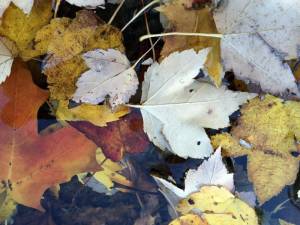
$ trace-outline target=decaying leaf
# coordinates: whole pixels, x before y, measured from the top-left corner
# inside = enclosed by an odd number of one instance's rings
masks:
[[[6,10],[1,19],[0,30],[0,36],[6,37],[15,43],[19,54],[24,60],[28,60],[36,56],[41,55],[40,52],[33,49],[34,41],[36,35],[39,30],[45,25],[49,22],[52,16],[52,9],[51,0],[36,0],[33,6],[31,13],[28,15],[23,12],[23,11],[12,4]],[[34,1],[28,0],[17,0],[21,4],[28,4]]]
[[[189,213],[195,211],[202,212],[202,215],[209,225],[258,225],[258,219],[256,215],[255,210],[239,199],[237,198],[224,187],[210,186],[204,186],[196,193],[192,194],[178,204],[177,209],[180,212],[184,214]]]
[[[102,22],[94,13],[90,11],[83,10],[76,13],[76,17],[72,20],[68,18],[60,18],[52,19],[50,24],[42,28],[38,33],[35,40],[36,44],[35,49],[41,53],[49,55],[44,68],[44,72],[47,77],[47,81],[49,85],[50,93],[52,99],[63,100],[71,99],[76,89],[76,83],[79,76],[88,69],[80,54],[97,48],[104,49],[114,48],[113,49],[123,50],[122,39],[121,33],[115,28]]]
[[[188,215],[184,215],[172,221],[169,225],[210,225],[207,222],[198,215],[194,214],[186,214]]]
[[[83,102],[93,104],[97,104],[104,101],[108,96],[110,105],[114,108],[118,105],[127,103],[132,95],[134,95],[138,87],[139,82],[135,70],[130,65],[130,63],[125,54],[123,54],[119,51],[114,49],[108,49],[107,51],[98,49],[82,54],[86,64],[90,69],[82,74],[76,83],[77,88],[73,96],[73,100],[77,102]]]
[[[265,1],[255,0],[250,2],[247,0],[230,0],[220,6],[214,13],[214,18],[219,32],[225,35],[221,42],[222,61],[226,71],[233,70],[237,78],[242,80],[249,81],[259,84],[264,91],[276,94],[288,94],[293,93],[300,96],[293,74],[288,65],[282,61],[298,57],[298,47],[300,43],[300,24],[298,19],[300,15],[299,9],[300,3],[298,0],[285,1],[277,0],[269,0]]]
[[[193,32],[208,33],[218,33],[213,18],[211,11],[207,8],[194,10],[186,8],[186,0],[174,0],[164,6],[159,7],[158,10],[165,15],[173,27],[176,32],[185,32],[189,33]],[[206,71],[210,76],[214,82],[216,86],[220,86],[222,81],[223,73],[221,62],[220,49],[220,40],[216,38],[204,37],[193,37],[173,36],[165,37],[165,43],[161,53],[161,57],[165,57],[173,52],[193,48],[196,50],[200,50],[208,47],[212,47],[211,51],[208,55],[204,67]]]
[[[9,5],[13,3],[15,5],[22,10],[25,14],[29,14],[33,6],[34,2],[34,0],[1,0],[0,5],[0,17],[2,17],[2,16],[5,11],[9,6]]]
[[[182,157],[203,158],[211,155],[212,149],[209,138],[205,132],[204,128],[210,128],[217,129],[229,126],[229,115],[240,108],[239,106],[256,95],[254,94],[228,91],[225,87],[217,88],[210,84],[197,81],[195,78],[206,60],[208,49],[202,50],[197,53],[192,49],[181,52],[177,52],[173,53],[163,60],[161,64],[155,63],[149,68],[145,75],[145,79],[143,83],[142,106],[134,106],[141,108],[144,122],[144,129],[152,142],[163,150],[168,150]]]
[[[185,198],[189,195],[193,193],[198,191],[202,186],[209,185],[218,185],[226,187],[228,190],[233,191],[234,187],[233,174],[228,172],[222,160],[221,152],[220,147],[208,160],[203,162],[196,170],[190,169],[186,174],[185,181],[185,185],[184,191],[173,184],[161,178],[155,177],[154,176],[155,180],[170,190],[181,199]]]
[[[129,113],[129,111],[128,107],[122,106],[118,107],[115,112],[112,112],[110,108],[106,105],[100,105],[82,104],[78,106],[71,108],[68,107],[68,101],[59,101],[59,103],[55,114],[58,119],[64,121],[86,121],[92,123],[93,125],[102,127],[107,125],[107,123],[112,122],[117,120],[121,117]]]
[[[48,93],[34,85],[30,73],[20,61],[15,61],[11,76],[0,87],[0,137],[1,141],[0,154],[0,176],[1,186],[0,190],[6,190],[7,198],[13,200],[18,203],[41,210],[40,199],[46,189],[53,185],[67,181],[74,175],[81,172],[98,170],[99,166],[95,158],[95,152],[96,148],[95,144],[88,140],[79,132],[71,127],[66,127],[50,134],[42,136],[38,134],[37,121],[37,112],[39,108],[48,97]]]
[[[95,126],[90,123],[86,122],[70,122],[71,125],[83,133],[89,138],[95,142],[102,150],[105,156],[110,159],[114,161],[120,161],[125,153],[137,153],[142,152],[146,150],[149,144],[148,138],[143,131],[143,124],[141,115],[138,111],[134,110],[129,114],[123,117],[117,121],[108,123],[106,127],[99,127]]]
[[[299,113],[300,107],[300,103],[292,101],[285,102],[280,99],[267,94],[263,99],[257,98],[253,99],[247,104],[242,107],[241,111],[242,115],[239,119],[237,126],[232,128],[231,135],[227,133],[219,134],[212,137],[212,142],[213,146],[222,146],[224,155],[235,156],[248,155],[248,171],[249,177],[253,184],[260,203],[263,203],[281,191],[285,185],[292,184],[296,177],[299,165],[299,159],[291,155],[292,151],[297,151],[297,146],[295,140],[299,140],[299,130],[300,118]],[[241,145],[242,141],[249,143],[249,147]]]
[[[105,0],[65,0],[71,4],[81,7],[86,7],[93,8],[104,5],[105,4]]]

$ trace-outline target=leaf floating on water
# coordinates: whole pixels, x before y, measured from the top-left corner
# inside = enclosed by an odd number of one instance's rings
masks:
[[[210,128],[217,129],[229,126],[229,115],[240,108],[238,106],[257,95],[254,94],[228,91],[225,87],[217,88],[212,85],[195,80],[206,59],[208,53],[208,49],[202,50],[197,53],[192,49],[181,52],[177,52],[173,53],[162,61],[161,64],[155,63],[151,65],[145,75],[145,79],[143,83],[142,98],[143,105],[135,107],[141,108],[144,122],[144,129],[152,142],[163,150],[168,150],[182,157],[203,158],[209,156],[212,151],[209,138],[205,132],[204,128]]]
[[[192,214],[186,214],[188,215],[184,215],[172,221],[169,225],[210,225],[207,222],[198,215]]]
[[[108,95],[109,97],[109,103],[113,108],[118,105],[127,103],[132,95],[134,95],[138,87],[138,79],[135,70],[130,65],[130,63],[126,56],[119,51],[113,49],[109,49],[106,51],[101,49],[97,49],[86,53],[82,55],[87,65],[90,69],[81,75],[76,84],[77,88],[73,96],[73,100],[77,102],[83,102],[93,104],[97,104],[104,101]]]

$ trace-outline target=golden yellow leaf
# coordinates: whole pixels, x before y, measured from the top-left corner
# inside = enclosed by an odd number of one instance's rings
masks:
[[[119,107],[115,112],[112,112],[108,105],[100,105],[82,104],[73,108],[68,108],[68,101],[59,101],[57,110],[56,111],[56,116],[59,120],[66,121],[87,121],[97,126],[106,126],[107,123],[110,122],[118,120],[119,118],[129,113],[129,108],[124,106]]]
[[[213,19],[211,11],[207,8],[195,10],[185,8],[185,0],[176,0],[164,6],[159,7],[158,10],[165,15],[174,28],[173,29],[177,32],[185,32],[218,33],[216,26]],[[205,65],[207,71],[211,78],[214,82],[216,86],[220,86],[222,79],[223,72],[221,63],[220,48],[220,40],[216,38],[204,37],[197,37],[175,36],[169,36],[165,38],[165,43],[161,53],[162,57],[166,57],[171,53],[175,51],[179,51],[191,48],[198,50],[209,47],[213,47],[207,58]]]
[[[249,206],[244,202],[237,198],[229,191],[225,187],[211,186],[204,186],[197,192],[192,194],[178,203],[177,210],[182,213],[185,214],[196,210],[202,212],[203,217],[209,225],[258,225],[258,219],[256,215],[255,210]]]
[[[292,151],[297,151],[297,147],[295,139],[299,141],[300,115],[300,102],[290,101],[285,102],[279,98],[267,94],[263,99],[257,98],[253,99],[242,107],[241,112],[242,116],[239,118],[237,126],[232,128],[231,135],[227,133],[219,134],[212,137],[212,145],[215,147],[222,146],[224,153],[228,156],[235,156],[248,155],[248,172],[249,178],[253,183],[259,202],[263,203],[279,193],[285,186],[293,183],[297,175],[299,164],[299,159],[291,155]]]
[[[12,41],[14,41],[19,51],[19,55],[25,60],[29,60],[33,57],[40,55],[40,52],[33,49],[33,42],[35,38],[37,32],[45,25],[49,22],[52,16],[52,5],[51,0],[36,0],[31,12],[29,15],[26,14],[20,9],[13,4],[8,7],[3,16],[0,27],[0,35],[4,36],[8,38]]]
[[[36,42],[35,49],[42,54],[48,53],[49,57],[45,66],[44,72],[47,77],[47,81],[49,85],[51,99],[64,100],[72,99],[71,98],[76,89],[76,82],[79,76],[88,69],[84,61],[81,57],[82,53],[98,48],[105,49],[111,48],[123,51],[124,49],[122,42],[122,33],[115,28],[102,22],[94,13],[90,11],[83,10],[78,12],[75,19],[71,20],[67,18],[60,18],[52,19],[50,24],[44,27],[37,33],[35,41]]]
[[[17,205],[12,199],[12,198],[8,196],[7,191],[3,190],[5,191],[0,192],[0,222],[2,222],[8,218],[14,213],[16,209],[16,205]],[[3,189],[1,188],[0,188],[1,191]]]
[[[188,215],[184,215],[172,221],[169,225],[210,225],[207,222],[198,215],[192,214],[186,214]]]

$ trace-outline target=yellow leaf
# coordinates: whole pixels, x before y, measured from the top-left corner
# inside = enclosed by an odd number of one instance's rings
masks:
[[[4,191],[0,193],[0,222],[2,222],[8,218],[14,213],[16,209],[16,205],[17,205],[9,196],[8,192],[6,191]],[[0,190],[2,189],[1,187]]]
[[[188,215],[184,215],[172,221],[169,225],[210,225],[207,222],[198,215],[192,214],[186,214]]]
[[[212,137],[212,145],[215,147],[222,146],[224,153],[228,156],[235,156],[248,155],[248,175],[253,184],[260,203],[263,203],[279,193],[285,186],[293,183],[297,175],[299,164],[299,159],[291,155],[291,152],[297,151],[297,146],[295,140],[299,140],[300,135],[299,131],[300,125],[300,102],[290,101],[285,102],[280,99],[270,95],[266,95],[263,99],[257,98],[253,99],[242,107],[241,112],[242,116],[239,118],[238,125],[231,130],[231,135],[227,133],[219,134]]]
[[[115,121],[119,119],[121,117],[129,113],[129,108],[124,106],[119,107],[116,112],[112,112],[110,108],[106,105],[100,105],[82,104],[73,108],[68,108],[68,101],[59,101],[58,107],[56,111],[56,116],[59,120],[66,121],[87,121],[95,125],[100,127],[105,126],[109,122]]]
[[[169,21],[173,25],[175,32],[185,32],[189,33],[193,32],[210,33],[218,33],[216,26],[213,19],[211,11],[207,8],[195,10],[191,9],[186,9],[184,4],[187,0],[176,0],[164,6],[158,8],[158,10],[166,16]],[[207,58],[205,65],[207,71],[211,78],[214,82],[216,86],[220,86],[222,79],[223,72],[221,63],[220,48],[220,40],[216,38],[204,37],[197,37],[175,36],[169,36],[165,38],[165,43],[161,53],[162,57],[166,57],[171,53],[175,51],[179,51],[192,48],[196,50],[200,50],[204,48],[211,47],[212,49]]]
[[[177,210],[182,213],[185,214],[196,210],[202,212],[203,217],[209,225],[258,225],[258,219],[254,210],[244,202],[237,198],[224,187],[210,186],[204,186],[197,192],[192,194],[185,199],[181,200],[177,206]]]
[[[47,61],[44,70],[48,82],[51,95],[51,99],[64,100],[71,99],[76,89],[76,82],[79,76],[88,69],[84,61],[81,57],[82,53],[98,48],[104,49],[113,48],[123,51],[124,49],[122,42],[122,33],[115,28],[102,22],[94,13],[90,11],[83,10],[78,12],[73,20],[66,18],[60,18],[52,19],[49,25],[45,26],[37,33],[35,41],[36,42],[35,49],[42,54],[47,54],[50,56]]]
[[[33,57],[40,55],[40,52],[35,50],[32,48],[35,37],[37,32],[45,25],[49,22],[52,16],[52,5],[51,0],[36,0],[31,12],[29,15],[26,14],[20,9],[13,4],[10,5],[5,12],[2,18],[0,29],[0,35],[4,36],[8,38],[12,41],[14,41],[19,51],[19,55],[25,60],[29,60]]]

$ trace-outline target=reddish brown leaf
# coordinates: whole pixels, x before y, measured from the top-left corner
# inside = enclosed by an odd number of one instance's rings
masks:
[[[98,146],[102,148],[103,152],[107,158],[112,159],[110,160],[118,161],[122,159],[125,152],[132,153],[139,153],[144,151],[147,147],[149,143],[148,139],[146,135],[143,130],[143,121],[140,112],[135,110],[130,113],[119,120],[114,122],[108,123],[108,127],[101,127],[95,126],[88,122],[71,122],[71,125],[76,128],[80,131],[84,133],[87,137],[94,141]]]
[[[38,134],[37,127],[37,112],[39,108],[45,101],[48,97],[48,92],[40,89],[32,81],[31,74],[20,61],[16,60],[13,67],[12,73],[5,83],[0,86],[0,182],[8,193],[8,196],[17,202],[34,208],[41,209],[40,203],[40,199],[45,190],[50,186],[67,181],[74,175],[81,172],[89,171],[93,171],[99,168],[95,158],[95,144],[88,140],[82,134],[72,127],[68,127],[61,129],[56,132],[42,136]]]

